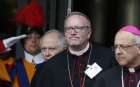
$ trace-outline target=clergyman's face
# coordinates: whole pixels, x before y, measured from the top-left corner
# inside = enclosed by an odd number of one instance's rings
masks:
[[[117,34],[115,38],[115,51],[116,59],[120,65],[125,66],[130,66],[134,64],[138,57],[140,52],[139,45],[135,44],[134,37],[131,33],[122,31],[121,31],[118,33]]]
[[[61,39],[58,38],[58,34],[56,33],[51,33],[47,35],[41,39],[41,41],[40,45],[41,51],[45,59],[47,60],[51,58],[55,55],[63,50],[63,49],[60,44],[61,44],[59,40]]]
[[[80,46],[87,43],[89,40],[91,34],[90,27],[90,26],[87,19],[85,17],[77,15],[72,15],[74,16],[70,16],[65,22],[65,27],[64,25],[65,31],[65,37],[69,46]]]

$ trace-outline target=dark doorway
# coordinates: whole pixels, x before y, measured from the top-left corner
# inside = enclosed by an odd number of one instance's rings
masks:
[[[84,13],[89,16],[89,17],[91,20],[94,32],[93,37],[94,35],[94,41],[100,44],[108,46],[114,45],[113,44],[115,34],[119,28],[123,26],[124,25],[128,24],[132,24],[136,25],[140,27],[140,13],[138,9],[140,8],[140,1],[138,0],[105,0],[73,0],[73,11],[79,11]]]

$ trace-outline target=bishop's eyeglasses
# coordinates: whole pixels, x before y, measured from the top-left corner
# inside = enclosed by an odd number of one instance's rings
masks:
[[[119,49],[128,50],[128,49],[138,45],[139,44],[117,44],[113,46],[112,49],[115,50],[119,48]]]
[[[77,31],[78,32],[83,31],[90,28],[90,26],[72,26],[68,27],[65,27],[65,31],[69,32],[73,30]]]

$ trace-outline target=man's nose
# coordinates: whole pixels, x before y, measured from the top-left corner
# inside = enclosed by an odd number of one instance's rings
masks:
[[[46,49],[45,52],[45,56],[48,57],[51,55],[49,49]]]
[[[116,54],[121,54],[122,50],[120,46],[118,46],[117,48],[116,46],[115,53]]]
[[[37,40],[33,38],[30,40],[32,43],[35,43]]]
[[[77,35],[77,31],[74,29],[73,28],[70,34],[73,36]]]

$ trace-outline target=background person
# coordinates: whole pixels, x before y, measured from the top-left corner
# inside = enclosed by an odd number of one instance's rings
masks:
[[[43,34],[43,31],[39,29],[29,29],[31,30],[27,31],[27,37],[23,40],[24,52],[24,58],[21,59],[17,61],[17,73],[20,75],[19,80],[20,82],[19,83],[20,87],[30,87],[30,84],[34,74],[36,70],[36,65],[43,63],[45,61],[43,55],[42,56],[41,51],[39,45],[40,39]]]
[[[96,85],[92,87],[140,87],[140,32],[139,28],[133,25],[127,25],[123,27],[117,32],[117,33],[115,37],[114,46],[115,53],[117,62],[119,63],[119,65],[109,70],[102,74],[96,83]]]
[[[64,50],[65,48],[66,50],[67,45],[63,34],[60,32],[56,30],[50,30],[48,31],[47,31],[41,39],[40,41],[40,45],[41,51],[45,59],[47,60],[51,58],[58,53]]]
[[[15,56],[12,56],[8,54],[9,55],[5,54],[1,55],[2,57],[0,61],[0,78],[4,79],[6,81],[10,82],[10,87],[30,87],[30,83],[33,76],[35,72],[36,68],[35,69],[36,64],[38,64],[44,62],[44,60],[43,56],[40,51],[39,44],[40,39],[41,35],[42,34],[38,32],[41,30],[34,30],[32,29],[28,31],[27,36],[23,41],[24,48],[24,52],[25,58],[24,57],[19,59],[16,59]]]
[[[11,50],[11,47],[15,44],[17,44],[15,43],[22,39],[26,37],[26,35],[19,35],[21,36],[12,37],[2,40],[0,40],[0,87],[11,87],[11,83],[10,76],[8,72],[9,68],[8,70],[9,67],[7,66],[12,65],[15,63],[15,59],[12,57],[14,57],[12,52],[12,56],[11,53],[13,50]]]
[[[40,45],[41,51],[44,57],[46,62],[54,56],[59,53],[66,49],[67,45],[67,43],[66,42],[63,34],[57,30],[50,30],[46,32],[43,36],[40,41]],[[42,67],[45,62],[44,63],[37,65],[37,70],[35,74],[33,79],[32,79],[31,85],[35,85],[33,84],[32,83],[37,83],[35,82],[39,80],[37,79],[41,77],[38,77],[42,68]]]

